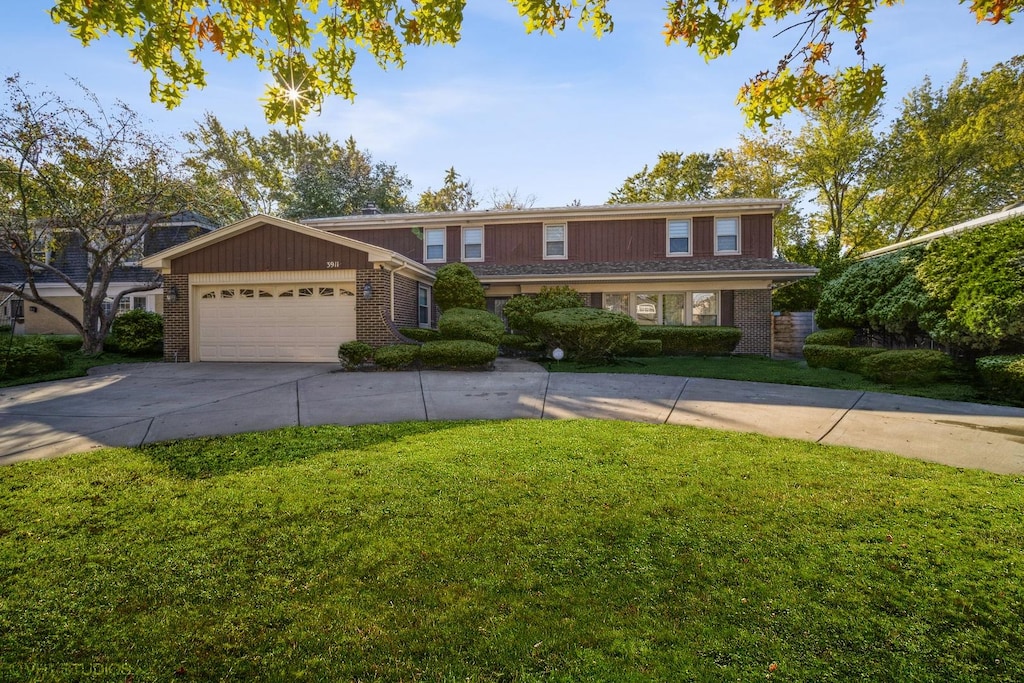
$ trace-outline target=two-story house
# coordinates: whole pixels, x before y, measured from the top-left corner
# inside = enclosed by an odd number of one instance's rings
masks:
[[[162,270],[166,288],[181,292],[173,306],[165,304],[166,350],[181,360],[335,360],[338,342],[357,338],[378,345],[394,342],[384,316],[403,326],[436,324],[431,295],[434,270],[447,263],[464,262],[484,284],[489,308],[499,314],[503,303],[516,294],[538,292],[543,286],[568,285],[587,295],[591,306],[627,313],[643,325],[732,325],[744,331],[737,352],[768,355],[771,349],[771,290],[773,285],[813,275],[816,269],[773,257],[773,218],[785,203],[767,199],[727,199],[711,201],[420,214],[372,214],[307,220],[300,224],[259,215],[144,260],[144,265]]]

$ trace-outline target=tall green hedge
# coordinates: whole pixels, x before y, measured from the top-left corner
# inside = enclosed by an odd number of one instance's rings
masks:
[[[990,356],[979,358],[976,363],[979,374],[987,387],[994,397],[1024,402],[1024,355],[1002,355],[1000,356]]]

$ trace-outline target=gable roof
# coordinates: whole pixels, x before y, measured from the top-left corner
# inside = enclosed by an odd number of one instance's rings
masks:
[[[667,216],[691,216],[746,213],[779,213],[787,204],[786,200],[757,198],[747,199],[730,198],[687,202],[663,202],[519,209],[515,210],[497,209],[450,212],[376,214],[304,219],[303,224],[329,230],[380,228],[412,225],[417,226],[461,224],[487,224],[604,219],[619,217],[628,218],[663,218]]]
[[[949,227],[896,243],[867,252],[857,257],[858,260],[869,259],[887,253],[895,251],[918,244],[927,243],[943,237],[1013,219],[1024,215],[1024,202],[1020,202],[997,212],[974,219]]]
[[[176,245],[145,258],[141,263],[144,267],[157,269],[165,273],[170,272],[172,260],[238,236],[256,228],[267,225],[299,233],[309,237],[346,247],[365,253],[371,263],[412,269],[433,280],[433,271],[418,262],[387,249],[291,221],[262,214],[258,214],[184,243]]]

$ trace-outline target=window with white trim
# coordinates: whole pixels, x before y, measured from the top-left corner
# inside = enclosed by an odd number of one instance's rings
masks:
[[[546,224],[544,227],[544,259],[567,259],[567,228],[566,224]]]
[[[661,325],[718,326],[719,322],[720,293],[716,291],[706,292],[662,292],[603,293],[603,308],[610,311],[625,313],[632,317],[641,325]]]
[[[669,220],[667,223],[667,256],[691,256],[690,237],[691,224],[689,220]]]
[[[717,218],[715,221],[715,254],[734,254],[740,252],[739,218]]]
[[[481,227],[464,227],[462,230],[462,261],[484,261],[484,229]]]
[[[430,327],[430,290],[425,284],[418,284],[418,323],[420,327]]]
[[[445,252],[446,236],[446,228],[434,228],[424,230],[424,263],[443,262],[446,260]]]

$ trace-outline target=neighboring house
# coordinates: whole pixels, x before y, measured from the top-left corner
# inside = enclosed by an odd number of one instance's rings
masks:
[[[402,327],[437,324],[431,293],[435,269],[446,263],[463,262],[472,268],[485,287],[489,310],[498,312],[514,294],[539,292],[542,286],[568,285],[585,294],[591,306],[627,313],[644,325],[735,325],[744,331],[738,352],[769,355],[771,347],[771,290],[776,284],[814,275],[814,268],[773,258],[772,218],[785,204],[779,200],[731,199],[700,202],[419,214],[368,214],[339,218],[310,219],[301,224],[259,215],[144,259],[142,265],[162,271],[165,291],[176,293],[175,302],[164,304],[166,358],[196,361],[335,361],[338,343],[356,338],[376,346],[396,342],[387,319]]]
[[[140,261],[145,255],[154,253],[212,231],[216,226],[204,217],[192,212],[182,212],[152,226],[147,233],[137,260],[129,261],[116,270],[107,292],[110,302],[122,290],[154,281],[157,273],[141,266]],[[16,295],[0,295],[0,325],[12,323],[14,312],[20,312],[24,321],[16,325],[16,332],[27,334],[73,334],[77,332],[68,321],[44,308],[30,302],[21,302]],[[89,270],[87,253],[73,242],[62,246],[57,252],[46,251],[38,254],[38,258],[53,265],[78,283],[84,284]],[[35,272],[36,288],[43,297],[71,313],[80,313],[82,306],[81,297],[58,276],[45,270]],[[136,309],[163,312],[163,292],[161,287],[124,297],[120,303],[121,312]],[[24,265],[9,255],[0,254],[0,281],[15,287],[25,284],[27,277]]]

